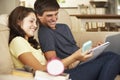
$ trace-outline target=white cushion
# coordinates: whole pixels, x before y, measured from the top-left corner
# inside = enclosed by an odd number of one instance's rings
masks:
[[[0,24],[0,56],[1,54],[0,59],[0,74],[12,73],[11,72],[13,68],[13,65],[11,57],[8,46],[9,32],[8,26],[7,28],[5,25]]]
[[[0,17],[0,24],[7,26],[8,20],[8,14],[1,14]]]

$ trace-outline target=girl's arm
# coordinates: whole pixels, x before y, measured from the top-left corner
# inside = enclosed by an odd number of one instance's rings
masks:
[[[17,58],[25,65],[31,66],[34,70],[39,70],[46,71],[46,65],[42,65],[32,54],[31,52],[26,52],[22,54]]]

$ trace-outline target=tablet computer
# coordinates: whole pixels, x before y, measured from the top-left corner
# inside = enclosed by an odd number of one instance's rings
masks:
[[[111,42],[106,42],[96,47],[95,47],[89,51],[92,51],[93,52],[93,56],[86,61],[85,62],[81,62],[81,64],[85,63],[96,58],[97,57],[101,54],[103,53],[104,49],[108,47],[110,43]]]

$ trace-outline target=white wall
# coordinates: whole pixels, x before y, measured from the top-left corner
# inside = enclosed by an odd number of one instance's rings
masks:
[[[90,0],[65,0],[65,3],[60,3],[60,6],[63,7],[77,7],[77,5],[82,4],[86,3],[84,4],[88,5]]]
[[[19,1],[19,0],[0,0],[0,14],[9,14],[17,5],[18,7]]]
[[[91,0],[65,0],[65,3],[61,3],[61,5],[60,3],[61,7],[67,7],[67,6],[71,7],[75,7],[80,4],[82,4],[89,5],[89,1],[93,1]],[[106,0],[92,0],[95,1],[108,1]]]

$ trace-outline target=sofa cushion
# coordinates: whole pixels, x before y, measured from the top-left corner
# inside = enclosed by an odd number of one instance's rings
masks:
[[[68,12],[64,9],[59,9],[59,11],[57,23],[63,23],[68,25],[71,30],[72,28],[72,21],[70,17]]]
[[[7,26],[8,20],[8,14],[1,14],[0,17],[0,24]]]
[[[11,75],[0,75],[0,80],[34,80],[34,78],[30,77],[24,77]]]
[[[11,57],[9,51],[8,45],[9,31],[8,27],[4,25],[0,24],[0,74],[2,74],[11,73],[11,72],[13,69],[13,65]]]

